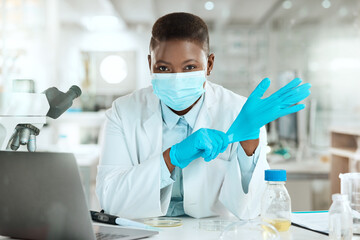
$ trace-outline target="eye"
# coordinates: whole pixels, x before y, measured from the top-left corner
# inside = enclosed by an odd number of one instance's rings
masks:
[[[196,66],[194,65],[187,65],[185,68],[185,70],[192,70],[196,68]]]
[[[165,66],[159,66],[158,69],[160,71],[168,71],[169,69]]]

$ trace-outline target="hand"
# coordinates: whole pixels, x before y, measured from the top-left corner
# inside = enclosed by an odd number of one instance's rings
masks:
[[[276,119],[289,114],[297,112],[305,108],[304,104],[293,105],[301,101],[310,95],[310,90],[311,84],[308,83],[297,86],[301,83],[301,79],[296,78],[279,90],[267,98],[261,99],[265,92],[270,87],[270,79],[265,78],[256,88],[251,94],[242,108],[239,114],[227,132],[227,135],[230,143],[259,138],[260,128],[266,124]]]
[[[172,164],[181,168],[185,168],[189,163],[198,158],[203,157],[207,162],[217,157],[218,154],[225,151],[228,145],[228,138],[225,133],[216,130],[210,129],[201,128],[192,134],[181,142],[171,147],[170,152],[170,159]]]

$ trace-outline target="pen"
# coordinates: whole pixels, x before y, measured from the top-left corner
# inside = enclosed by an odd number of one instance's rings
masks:
[[[104,209],[99,212],[94,211],[90,211],[90,213],[92,220],[98,222],[108,224],[124,226],[133,227],[139,228],[152,231],[160,231],[160,229],[141,223],[127,219],[118,217],[118,216],[108,214],[104,213]]]

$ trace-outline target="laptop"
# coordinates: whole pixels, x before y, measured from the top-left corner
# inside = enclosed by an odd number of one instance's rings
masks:
[[[14,238],[27,239],[49,239],[53,240],[62,239],[82,240],[109,239],[119,239],[123,240],[143,238],[158,234],[158,232],[126,227],[97,224],[92,224],[89,209],[88,209],[78,169],[74,155],[70,153],[31,152],[16,152],[0,151],[0,235]]]

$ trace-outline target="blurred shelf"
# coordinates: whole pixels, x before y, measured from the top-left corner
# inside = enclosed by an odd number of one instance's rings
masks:
[[[339,175],[340,173],[355,172],[360,172],[360,161],[358,161],[360,158],[360,126],[354,127],[345,126],[343,127],[333,126],[330,133],[331,137],[331,146],[330,150],[331,156],[331,171],[330,175],[331,183],[331,188],[332,194],[340,192],[340,184]]]
[[[294,161],[287,161],[272,163],[270,163],[270,168],[273,169],[285,169],[287,172],[287,176],[288,180],[307,180],[324,179],[328,179],[328,177],[330,170],[330,164],[325,162],[322,162],[318,160],[310,160],[306,161],[302,161],[300,162]]]
[[[334,127],[330,127],[332,128],[330,129],[332,133],[347,134],[347,135],[360,136],[360,127],[355,127],[357,126],[352,127],[348,127],[332,126]]]
[[[349,148],[343,147],[345,148],[330,148],[330,152],[331,154],[343,157],[350,158],[355,158],[358,153],[356,152],[356,148]]]

